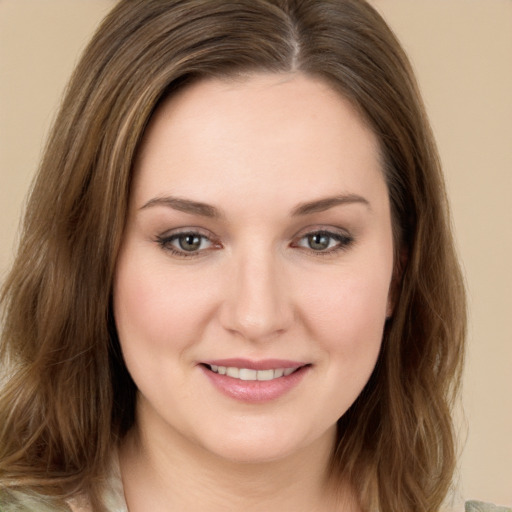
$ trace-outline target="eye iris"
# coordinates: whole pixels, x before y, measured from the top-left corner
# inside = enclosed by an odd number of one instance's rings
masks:
[[[197,235],[193,234],[186,234],[180,236],[178,240],[180,248],[185,251],[194,251],[198,250],[201,244],[201,237]]]
[[[318,250],[326,250],[329,246],[330,238],[328,235],[320,233],[316,233],[308,236],[308,244],[311,249]]]

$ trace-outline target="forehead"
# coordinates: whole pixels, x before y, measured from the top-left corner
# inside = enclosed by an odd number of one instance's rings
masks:
[[[133,191],[135,202],[147,200],[148,196],[166,193],[172,194],[217,196],[220,201],[227,195],[244,191],[251,195],[260,193],[269,200],[283,199],[283,188],[295,193],[294,201],[307,192],[310,196],[327,194],[333,187],[338,192],[360,192],[355,189],[382,185],[382,176],[377,139],[350,102],[321,80],[300,74],[260,74],[234,79],[210,79],[200,81],[167,98],[156,111],[148,126],[136,161]]]

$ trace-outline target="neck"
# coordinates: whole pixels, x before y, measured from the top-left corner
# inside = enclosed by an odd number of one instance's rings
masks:
[[[130,512],[150,510],[157,512],[175,510],[223,512],[230,510],[281,512],[285,510],[334,512],[357,511],[352,495],[346,487],[342,492],[333,492],[328,484],[327,468],[335,437],[335,430],[330,431],[310,445],[277,460],[253,462],[230,460],[210,452],[173,430],[150,427],[140,422],[127,437],[121,448],[120,461],[126,498]]]

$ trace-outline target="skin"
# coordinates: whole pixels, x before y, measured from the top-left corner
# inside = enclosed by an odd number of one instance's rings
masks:
[[[379,352],[385,320],[392,310],[390,291],[393,272],[393,248],[389,198],[379,159],[378,141],[348,101],[321,81],[296,73],[251,75],[237,80],[208,80],[194,84],[165,101],[156,112],[148,128],[136,162],[129,214],[114,280],[114,312],[125,362],[138,388],[137,424],[121,447],[120,460],[127,502],[131,512],[146,510],[221,511],[234,510],[359,511],[348,486],[336,494],[329,489],[326,469],[335,441],[336,422],[357,398],[372,372]],[[200,366],[201,361],[236,357],[258,360],[281,357],[310,364],[300,383],[280,398],[261,403],[245,403],[222,394],[211,383]],[[203,210],[183,211],[183,204],[160,201],[170,196],[214,206],[219,216],[208,217]],[[201,245],[185,258],[177,232],[196,232]],[[313,244],[311,233],[329,232],[325,249]],[[303,204],[334,197],[345,200],[316,203],[308,209]]]

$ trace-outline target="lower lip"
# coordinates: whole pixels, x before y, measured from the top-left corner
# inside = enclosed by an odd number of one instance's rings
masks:
[[[305,366],[300,368],[288,376],[284,376],[268,381],[245,381],[216,373],[204,366],[200,365],[201,370],[209,378],[211,383],[221,392],[225,395],[236,400],[249,403],[259,403],[268,402],[279,398],[284,395],[298,385],[309,370],[311,366]]]

